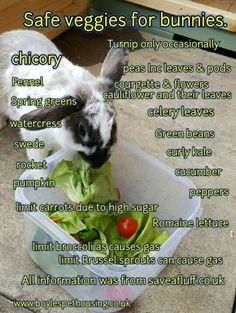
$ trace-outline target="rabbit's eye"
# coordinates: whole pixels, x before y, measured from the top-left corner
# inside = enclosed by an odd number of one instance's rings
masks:
[[[85,127],[81,124],[79,126],[79,133],[81,137],[85,137],[86,133]]]

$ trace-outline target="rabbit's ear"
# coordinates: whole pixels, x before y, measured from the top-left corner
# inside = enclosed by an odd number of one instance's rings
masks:
[[[120,49],[111,48],[108,53],[103,63],[99,79],[102,85],[102,89],[107,91],[113,89],[114,85],[115,82],[120,80],[123,74],[123,66],[126,66],[128,63],[128,57],[129,53],[128,49],[118,48]]]
[[[84,102],[83,102],[78,98],[76,98],[76,105],[52,105],[51,107],[47,108],[43,107],[43,108],[33,110],[21,116],[20,120],[23,121],[30,121],[34,122],[41,121],[60,121],[66,117],[77,111],[78,111],[82,110],[84,106]],[[35,127],[25,127],[26,129],[31,130],[40,130],[46,128],[46,126],[42,126],[42,127],[35,125]],[[71,98],[73,97],[67,97],[68,98],[66,99]]]

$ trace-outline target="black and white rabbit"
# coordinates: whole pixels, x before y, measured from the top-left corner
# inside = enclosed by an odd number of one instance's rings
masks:
[[[45,149],[27,149],[27,155],[29,160],[33,159],[37,161],[45,159],[50,151],[62,148],[76,150],[91,167],[98,168],[109,158],[112,146],[116,138],[116,113],[113,104],[109,101],[104,101],[103,92],[113,89],[115,81],[119,81],[122,76],[122,67],[128,64],[128,51],[124,49],[111,49],[104,60],[101,71],[100,76],[96,77],[82,67],[73,64],[63,56],[60,65],[54,70],[51,65],[12,65],[11,60],[12,55],[23,51],[26,55],[30,50],[32,54],[53,54],[57,55],[62,54],[53,43],[43,35],[35,31],[20,30],[3,33],[0,37],[0,49],[1,53],[0,64],[0,129],[4,127],[6,118],[13,120],[40,121],[62,121],[62,127],[30,130],[21,127],[20,131],[23,141],[33,141],[37,138],[45,143]],[[49,108],[35,108],[35,106],[22,106],[17,108],[10,103],[13,96],[20,98],[59,98],[76,97],[76,106],[71,106],[54,105]],[[23,79],[37,79],[42,76],[44,86],[34,87],[12,86],[12,77],[17,77]]]

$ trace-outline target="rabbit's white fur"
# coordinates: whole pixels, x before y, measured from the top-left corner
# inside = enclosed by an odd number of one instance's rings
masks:
[[[104,102],[102,92],[97,89],[98,79],[82,67],[73,64],[63,56],[60,64],[57,69],[53,69],[51,65],[12,65],[11,60],[12,54],[17,54],[21,49],[26,55],[30,50],[32,54],[54,54],[59,55],[61,53],[54,44],[43,35],[35,31],[28,31],[18,30],[4,33],[0,37],[0,49],[1,53],[0,64],[0,127],[5,127],[4,117],[14,120],[19,120],[22,115],[36,109],[36,106],[23,106],[16,108],[11,105],[11,97],[26,98],[29,96],[32,98],[62,98],[68,96],[76,97],[79,93],[80,97],[86,101],[86,105],[83,111],[94,113],[95,117],[91,121],[95,127],[99,129],[104,147],[110,139],[111,128],[115,117],[113,106]],[[68,128],[64,127],[64,120],[62,120],[62,128],[51,128],[35,131],[31,131],[21,128],[20,131],[23,140],[32,141],[37,138],[45,142],[45,149],[28,149],[27,154],[29,159],[41,160],[45,158],[50,150],[56,150],[61,147],[64,148],[69,148],[86,153],[88,155],[92,154],[96,150],[96,146],[90,147],[75,143],[71,132]],[[44,87],[24,87],[12,86],[12,76],[24,79],[38,79],[42,75]],[[100,82],[104,78],[100,76]]]

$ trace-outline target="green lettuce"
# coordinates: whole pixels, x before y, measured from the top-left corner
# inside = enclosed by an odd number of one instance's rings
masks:
[[[113,184],[111,172],[111,164],[108,160],[100,169],[94,169],[90,168],[88,164],[84,161],[77,155],[73,161],[63,160],[59,162],[49,176],[49,179],[54,180],[57,187],[62,188],[71,201],[78,203],[82,202],[85,203],[93,202],[98,203],[105,203],[109,201],[118,201],[118,194],[116,189]]]
[[[95,211],[89,212],[54,212],[49,214],[51,219],[54,221],[67,232],[72,235],[77,235],[81,241],[85,243],[89,242],[93,242],[93,252],[97,255],[111,257],[116,256],[119,263],[119,257],[139,257],[144,255],[143,250],[127,251],[109,251],[108,248],[101,251],[96,251],[96,246],[100,245],[107,246],[110,244],[139,244],[142,246],[147,243],[160,244],[167,240],[169,236],[167,231],[162,231],[152,226],[152,219],[157,216],[153,214],[144,214],[140,212],[135,212],[129,211],[122,214],[115,214],[109,213],[108,209],[103,213]],[[111,164],[108,160],[100,169],[93,169],[77,155],[73,161],[63,160],[59,162],[50,174],[49,178],[55,180],[56,186],[63,189],[69,199],[76,203],[101,203],[106,205],[110,201],[118,201],[118,195],[117,190],[113,184],[111,172]],[[123,216],[130,216],[138,222],[138,228],[134,234],[129,238],[125,238],[119,235],[117,228],[118,219]]]
[[[54,220],[57,224],[67,232],[70,234],[77,234],[77,233],[86,229],[87,229],[87,227],[82,221],[80,214],[77,213],[79,212],[74,211],[72,212],[56,212],[50,215],[50,219]]]
[[[152,219],[157,216],[153,214],[143,214],[140,212],[127,212],[123,214],[114,217],[114,224],[111,223],[105,232],[105,235],[109,244],[140,244],[141,248],[143,245],[148,243],[159,244],[161,245],[163,243],[168,239],[169,235],[167,231],[161,231],[157,228],[152,226]],[[117,225],[118,219],[123,216],[129,216],[138,221],[138,228],[136,232],[129,238],[124,238],[118,234]],[[129,251],[115,251],[115,255],[119,258],[120,257],[132,257],[136,256],[138,257],[144,255],[142,248],[141,251],[137,250]]]
[[[109,251],[108,246],[110,244],[140,244],[141,248],[145,244],[149,243],[158,244],[163,244],[168,239],[169,235],[167,231],[160,231],[159,229],[152,226],[152,219],[156,216],[153,214],[143,214],[140,212],[127,212],[123,214],[116,215],[110,214],[105,215],[98,212],[90,212],[86,213],[73,211],[75,212],[56,212],[50,215],[50,218],[54,221],[67,232],[72,235],[77,234],[80,240],[85,243],[90,242],[94,242],[94,254],[101,256],[106,256],[111,257],[115,255],[119,261],[119,257],[137,257],[145,255],[142,250],[123,251]],[[138,223],[138,230],[129,238],[125,238],[119,235],[117,228],[117,224],[120,217],[129,216],[135,219]],[[105,244],[107,248],[101,251],[96,251],[96,245]]]

